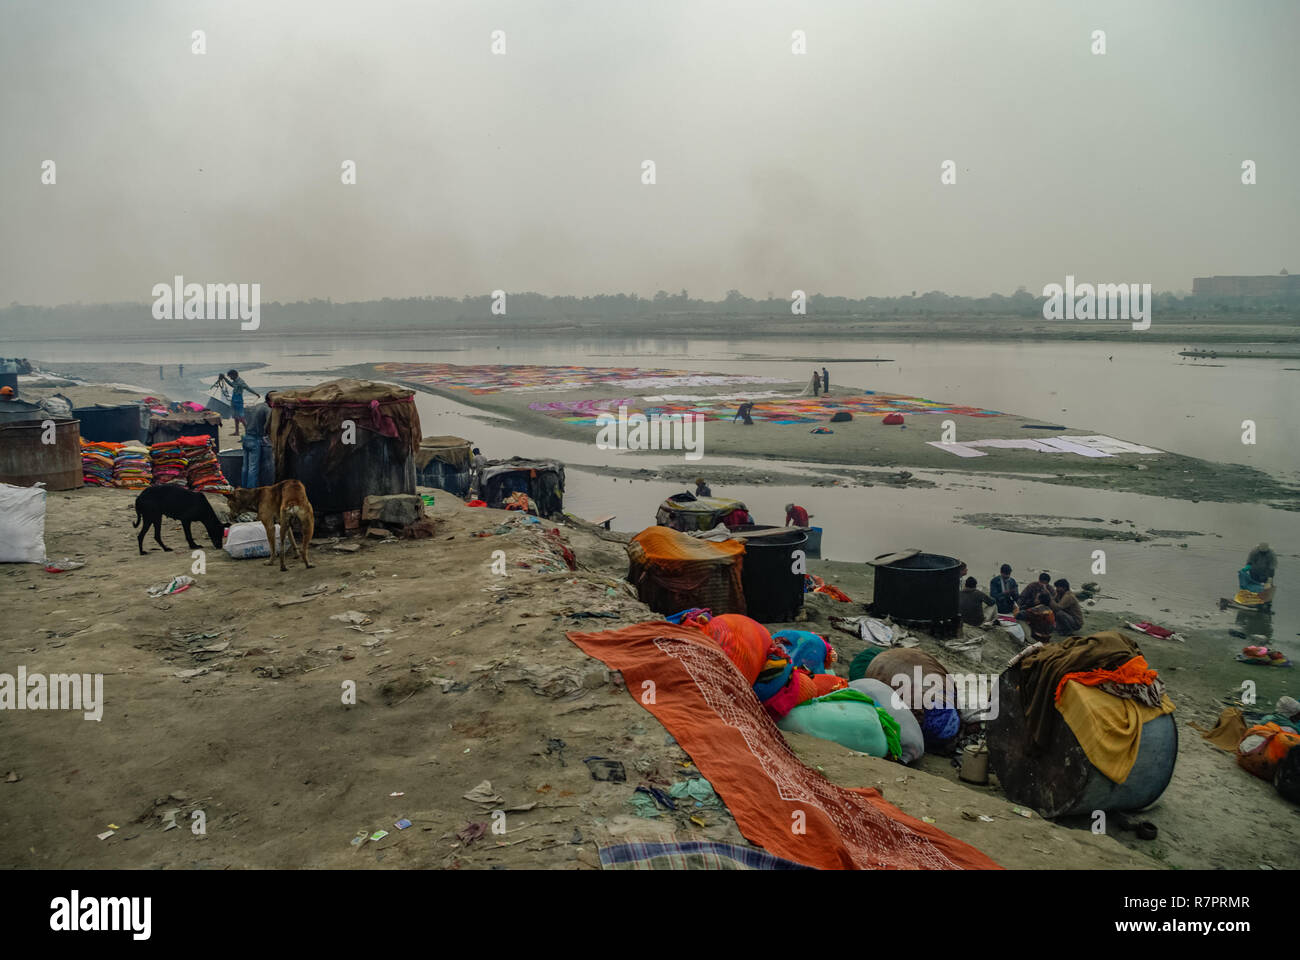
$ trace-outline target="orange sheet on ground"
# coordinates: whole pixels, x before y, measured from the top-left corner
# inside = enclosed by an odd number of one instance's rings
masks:
[[[722,798],[746,838],[773,854],[820,869],[1000,869],[987,855],[887,803],[874,788],[840,788],[798,759],[739,672],[715,644],[700,632],[662,622],[649,622],[609,631],[567,634],[587,654],[622,672],[628,691],[668,729]],[[643,703],[644,681],[653,681],[654,703]],[[795,833],[796,813],[802,812],[805,832]]]

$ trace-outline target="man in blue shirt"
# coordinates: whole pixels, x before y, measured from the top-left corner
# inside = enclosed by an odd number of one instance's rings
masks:
[[[1019,594],[1018,583],[1011,577],[1012,569],[1009,564],[1003,564],[1000,569],[1000,576],[993,578],[990,583],[989,593],[996,605],[999,614],[1015,614],[1018,609],[1017,601]]]

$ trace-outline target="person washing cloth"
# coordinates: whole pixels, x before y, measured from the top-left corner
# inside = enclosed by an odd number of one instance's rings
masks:
[[[785,525],[788,526],[792,524],[802,527],[808,527],[811,515],[801,506],[792,503],[784,505],[786,514]]]
[[[240,376],[237,370],[231,369],[224,374],[219,374],[216,383],[218,385],[227,384],[231,389],[231,404],[235,426],[235,434],[238,438],[240,426],[244,426],[246,431],[243,393],[246,391],[260,398],[262,396],[250,387]]]
[[[711,489],[703,478],[696,478],[696,488],[694,494],[697,497],[712,497]]]

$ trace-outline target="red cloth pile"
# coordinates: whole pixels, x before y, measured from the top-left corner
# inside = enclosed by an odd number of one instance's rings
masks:
[[[202,447],[195,450],[191,455],[188,467],[188,481],[191,489],[202,492],[229,492],[233,489],[226,480],[221,470],[218,458],[209,442]],[[211,440],[205,436],[203,440]]]

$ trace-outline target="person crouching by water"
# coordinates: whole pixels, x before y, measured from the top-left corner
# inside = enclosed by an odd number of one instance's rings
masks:
[[[1008,563],[1000,566],[1000,576],[993,578],[990,583],[989,593],[997,608],[998,614],[1013,615],[1020,611],[1017,602],[1019,591],[1017,582],[1011,577],[1012,569]]]
[[[1027,612],[1026,620],[1030,630],[1031,642],[1047,643],[1053,641],[1053,633],[1055,626],[1055,616],[1052,609],[1047,606],[1039,606]]]
[[[1039,574],[1039,578],[1024,588],[1019,595],[1017,602],[1021,612],[1017,615],[1017,619],[1026,620],[1027,611],[1039,606],[1048,606],[1055,597],[1055,593],[1052,588],[1050,574],[1045,572]]]
[[[967,576],[963,587],[959,592],[959,613],[963,622],[972,626],[981,626],[985,621],[984,606],[995,606],[994,600],[987,594],[979,590],[976,578]]]
[[[1058,579],[1053,585],[1056,589],[1055,594],[1049,602],[1049,607],[1054,615],[1056,632],[1063,636],[1075,635],[1082,631],[1084,616],[1082,607],[1075,594],[1071,590],[1067,579]]]
[[[235,436],[240,436],[239,428],[244,425],[246,430],[243,393],[246,391],[260,398],[262,396],[250,387],[240,376],[237,370],[232,369],[223,374],[219,374],[216,383],[229,385],[231,389],[231,404],[235,426]]]
[[[697,478],[695,482],[696,486],[694,493],[695,497],[712,497],[711,489],[703,478]]]
[[[793,525],[801,527],[808,527],[811,515],[802,507],[791,503],[785,505],[785,526]]]

